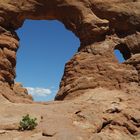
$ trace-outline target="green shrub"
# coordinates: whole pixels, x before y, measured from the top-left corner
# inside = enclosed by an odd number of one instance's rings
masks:
[[[36,123],[37,119],[38,118],[31,118],[28,113],[27,115],[22,117],[22,119],[19,124],[20,124],[19,129],[20,130],[24,131],[25,130],[31,130],[35,129],[36,125],[37,127],[37,121]]]

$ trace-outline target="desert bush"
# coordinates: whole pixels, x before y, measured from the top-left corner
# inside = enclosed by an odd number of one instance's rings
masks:
[[[22,119],[19,124],[20,126],[19,125],[19,130],[23,131],[26,130],[31,130],[35,129],[36,125],[37,127],[37,121],[36,123],[37,119],[38,118],[31,118],[28,113],[27,115],[22,117]]]

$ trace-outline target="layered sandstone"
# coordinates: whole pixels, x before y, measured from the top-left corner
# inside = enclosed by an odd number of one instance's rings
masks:
[[[17,131],[17,126],[15,125],[20,118],[14,119],[14,114],[9,113],[9,116],[13,116],[13,118],[9,117],[9,121],[10,125],[6,124],[6,117],[1,116],[1,126],[0,139],[15,139],[15,136],[22,140],[27,136],[31,139],[59,139],[63,140],[67,139],[84,140],[96,140],[100,139],[107,140],[119,140],[123,139],[138,140],[140,139],[140,105],[138,104],[140,97],[140,0],[62,0],[11,0],[1,0],[0,3],[0,81],[0,96],[1,106],[10,106],[15,107],[14,109],[8,108],[14,112],[19,111],[19,118],[23,113],[28,112],[25,108],[28,107],[31,113],[36,116],[43,116],[45,119],[39,122],[39,128],[32,133],[22,133]],[[65,100],[61,102],[52,102],[51,104],[47,105],[48,111],[44,111],[47,106],[35,104],[31,105],[19,104],[12,104],[9,102],[21,102],[32,103],[32,99],[21,86],[14,83],[16,62],[16,55],[19,45],[19,39],[15,31],[17,29],[21,27],[25,19],[42,20],[59,20],[80,39],[81,44],[78,51],[68,63],[66,64],[64,73],[60,85],[60,89],[55,99],[58,100]],[[114,50],[118,48],[125,58],[125,62],[120,64],[114,55]],[[34,109],[39,108],[42,112],[37,113]],[[2,114],[6,114],[5,109],[1,109]],[[55,121],[58,116],[59,122]],[[61,132],[67,132],[66,135]],[[60,125],[60,129],[56,128]],[[14,129],[14,133],[10,131]],[[21,106],[21,111],[18,110]],[[10,119],[13,119],[11,124]]]

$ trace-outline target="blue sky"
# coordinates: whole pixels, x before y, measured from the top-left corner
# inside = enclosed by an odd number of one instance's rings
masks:
[[[17,65],[16,70],[17,74],[16,81],[20,82],[25,86],[23,87],[28,87],[29,92],[34,95],[34,99],[39,101],[40,100],[46,101],[49,100],[53,100],[54,97],[58,89],[60,81],[64,71],[64,66],[67,61],[70,60],[77,50],[80,45],[79,39],[70,31],[65,28],[63,24],[57,21],[37,21],[27,20],[22,27],[23,28],[18,29],[17,32],[20,38],[20,47],[18,51],[17,58]]]
[[[29,93],[33,95],[35,101],[44,101],[53,100],[55,96],[59,86],[60,81],[62,77],[64,70],[64,66],[67,61],[70,60],[77,50],[80,45],[79,39],[70,31],[65,28],[63,24],[57,21],[40,21],[26,20],[24,24],[21,28],[17,30],[18,35],[20,38],[20,47],[18,51],[17,58],[17,65],[16,70],[17,74],[16,81],[22,83],[25,88],[26,86],[29,92]],[[120,62],[122,62],[121,56],[117,50],[116,49],[115,54],[118,58],[119,57]]]

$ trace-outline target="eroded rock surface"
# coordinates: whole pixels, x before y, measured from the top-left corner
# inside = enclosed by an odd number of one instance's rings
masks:
[[[96,140],[100,139],[107,140],[132,140],[140,140],[140,123],[139,125],[140,107],[139,103],[140,97],[140,0],[62,0],[11,0],[1,0],[0,3],[0,82],[0,98],[1,106],[11,106],[10,110],[14,106],[13,112],[18,111],[19,117],[28,110],[23,107],[28,107],[31,112],[36,115],[43,116],[43,123],[39,123],[39,131],[23,133],[17,131],[15,114],[9,114],[13,116],[14,125],[8,126],[9,122],[5,127],[5,120],[1,119],[1,128],[0,137],[3,139],[14,139],[14,136],[19,136],[18,139],[22,139],[27,135],[31,139],[57,139],[63,140],[67,139],[88,140]],[[20,86],[14,84],[16,61],[16,55],[19,45],[19,39],[15,31],[17,29],[21,27],[25,19],[42,20],[52,20],[56,19],[64,23],[65,27],[73,32],[80,40],[81,44],[78,51],[68,63],[66,64],[64,73],[60,85],[60,89],[55,99],[65,101],[59,102],[53,102],[48,106],[36,104],[29,105],[21,104],[13,104],[10,102],[21,102],[32,103],[31,97],[27,95],[26,91]],[[114,49],[118,49],[123,55],[126,61],[120,64],[114,54]],[[40,112],[36,113],[35,109],[39,108]],[[1,110],[2,114],[7,114],[7,112],[2,112],[2,108]],[[49,129],[46,128],[48,123]],[[9,117],[9,121],[13,118]],[[49,111],[44,111],[44,108]],[[9,131],[14,129],[14,131]]]
[[[103,88],[97,88],[95,89],[90,89],[80,96],[72,100],[49,102],[43,105],[34,103],[35,104],[27,104],[19,103],[19,104],[7,102],[0,103],[0,140],[60,140],[140,140],[140,127],[139,129],[140,123],[140,106],[137,102],[139,102],[140,94],[138,93],[133,94],[129,94],[116,90],[110,90]],[[37,128],[32,131],[27,131],[23,132],[18,130],[20,119],[27,114],[31,114],[29,115],[37,118],[38,124]],[[137,104],[134,104],[135,101]]]

